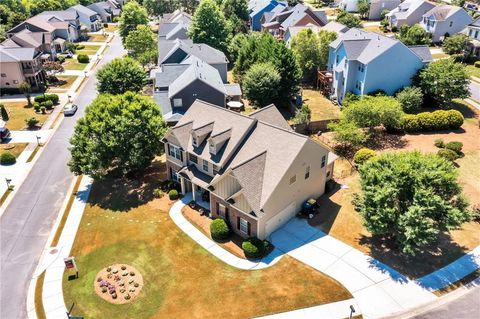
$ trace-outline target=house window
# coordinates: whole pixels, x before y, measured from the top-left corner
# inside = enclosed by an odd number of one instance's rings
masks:
[[[479,30],[475,31],[475,37],[477,40],[479,32],[479,31],[477,31]]]
[[[364,65],[363,64],[359,64],[358,70],[363,73],[364,71]]]
[[[245,234],[248,234],[249,222],[246,220],[242,218],[241,217],[239,221],[240,223],[240,231]]]
[[[338,65],[339,61],[339,55],[336,55],[336,62]]]
[[[345,67],[347,67],[348,61],[349,60],[345,59],[344,64]]]
[[[226,208],[223,204],[219,204],[218,211],[218,213],[221,218],[225,218],[226,216],[225,211],[226,213]]]
[[[218,174],[219,170],[219,167],[217,165],[213,165],[213,173],[214,175]]]
[[[196,155],[189,153],[189,160],[194,163],[196,164],[198,163],[198,159]]]
[[[289,184],[290,182],[290,185],[294,184],[296,181],[296,175],[293,175],[290,179]]]
[[[452,27],[453,25],[453,21],[450,21],[449,27]]]
[[[174,181],[178,182],[179,180],[178,174],[177,171],[171,168],[170,169],[171,175],[171,179]]]
[[[174,107],[182,107],[182,99],[180,98],[175,98],[173,99]]]
[[[203,167],[202,167],[204,171],[208,172],[208,162],[207,160],[203,160]]]
[[[169,148],[170,152],[170,156],[171,156],[181,161],[183,161],[182,153],[179,147],[172,145],[170,145]]]
[[[325,167],[326,161],[326,155],[325,155],[323,156],[322,157],[321,164],[321,168]]]
[[[193,146],[198,146],[197,143],[197,138],[196,137],[192,137],[192,140]]]
[[[472,37],[473,30],[471,28],[469,31],[469,36]]]
[[[307,166],[305,170],[305,180],[309,178],[310,174],[310,166]]]
[[[6,77],[6,73],[1,73],[1,77]]]

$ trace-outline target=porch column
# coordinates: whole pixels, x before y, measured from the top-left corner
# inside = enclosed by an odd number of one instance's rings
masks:
[[[180,178],[181,186],[181,193],[184,194],[185,194],[185,181],[183,177]]]
[[[193,182],[191,183],[192,191],[193,201],[196,201],[196,193],[195,184],[194,186]]]

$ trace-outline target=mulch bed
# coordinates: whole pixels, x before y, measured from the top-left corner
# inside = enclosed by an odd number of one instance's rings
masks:
[[[134,301],[139,294],[144,284],[142,276],[137,269],[129,265],[121,264],[114,264],[101,270],[96,276],[94,284],[94,289],[98,296],[107,301],[114,304],[125,304]]]

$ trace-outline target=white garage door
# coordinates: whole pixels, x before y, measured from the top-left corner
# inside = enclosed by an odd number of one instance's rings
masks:
[[[274,231],[284,224],[294,216],[295,216],[296,212],[297,212],[296,207],[296,203],[294,202],[289,205],[282,211],[278,214],[266,222],[265,230],[266,234],[264,235],[268,236]]]

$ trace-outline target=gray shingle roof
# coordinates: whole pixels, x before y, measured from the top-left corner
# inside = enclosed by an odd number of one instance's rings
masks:
[[[433,15],[434,16],[436,21],[444,21],[444,20],[458,11],[463,9],[459,7],[450,5],[440,5],[433,8],[429,11],[424,14],[423,17],[428,17]]]
[[[33,60],[37,53],[34,48],[11,47],[9,48],[2,46],[0,46],[0,60],[3,62],[14,62],[29,61]]]
[[[67,11],[72,11],[72,10],[83,14],[87,16],[89,16],[96,15],[97,13],[89,8],[85,6],[78,4],[79,5],[75,5],[67,9]]]
[[[265,122],[279,127],[288,130],[292,130],[290,126],[278,109],[273,103],[269,105],[264,107],[248,115],[249,116]]]
[[[159,73],[158,70],[155,74],[155,87],[167,87],[184,72],[189,66],[190,65],[182,64],[173,64],[169,65],[164,65],[162,70]]]
[[[418,45],[416,46],[408,46],[408,48],[412,51],[418,56],[420,57],[423,62],[429,62],[433,61],[433,60],[430,49],[429,48],[427,45]]]
[[[241,88],[239,84],[237,83],[233,83],[231,84],[224,84],[225,89],[228,96],[241,96],[242,94]]]
[[[165,60],[178,50],[181,50],[187,54],[187,56],[194,56],[197,58],[210,64],[224,63],[228,63],[228,59],[226,57],[224,53],[206,44],[194,44],[191,40],[181,39],[176,39],[174,40],[161,40],[158,42],[159,52],[159,64],[163,64]]]

